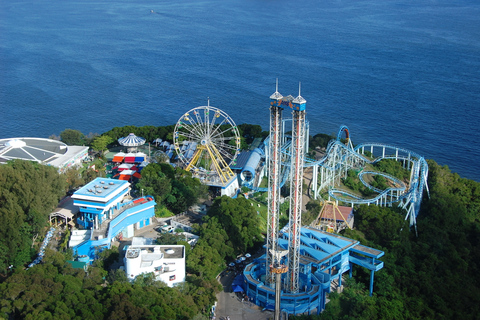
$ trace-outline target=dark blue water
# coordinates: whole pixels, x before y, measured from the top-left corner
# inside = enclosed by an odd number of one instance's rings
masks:
[[[13,0],[0,2],[0,138],[23,136],[47,137],[68,128],[77,129],[86,134],[93,132],[102,133],[116,126],[166,125],[175,123],[183,113],[196,106],[210,104],[227,112],[237,124],[245,122],[259,124],[268,129],[269,96],[275,91],[275,79],[279,78],[279,91],[284,95],[298,95],[298,83],[302,82],[302,95],[307,101],[307,111],[312,133],[335,133],[342,123],[350,128],[353,142],[383,142],[402,146],[448,166],[462,176],[480,181],[480,136],[478,129],[480,113],[480,4],[476,1],[379,1],[343,0],[333,1],[303,0],[298,3],[285,0],[223,0],[107,1]]]

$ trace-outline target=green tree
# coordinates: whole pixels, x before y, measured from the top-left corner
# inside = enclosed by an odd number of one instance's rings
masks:
[[[142,179],[136,184],[135,188],[137,192],[143,189],[143,193],[153,196],[158,204],[160,205],[164,204],[165,199],[170,195],[172,190],[171,181],[166,174],[162,172],[162,165],[155,163],[151,163],[142,170]]]
[[[262,238],[257,215],[256,210],[251,206],[249,201],[242,196],[235,199],[226,196],[222,196],[215,199],[213,204],[208,213],[209,217],[217,217],[219,222],[227,234],[236,254],[244,253],[255,246],[258,242],[262,241]]]
[[[155,197],[156,202],[161,206],[165,206],[172,212],[177,214],[183,212],[191,206],[198,202],[200,198],[206,197],[208,189],[197,178],[193,178],[191,173],[179,168],[174,168],[170,165],[165,163],[151,163],[142,170],[142,178],[135,187],[138,193],[143,189],[144,194],[149,194]]]
[[[80,171],[76,168],[72,167],[67,170],[63,174],[67,184],[67,190],[73,189],[77,187],[81,186],[85,184],[85,182]]]
[[[223,225],[219,222],[219,217],[215,217],[205,216],[203,219],[203,223],[195,228],[196,233],[200,234],[202,241],[204,241],[211,247],[217,251],[223,260],[228,259],[233,259],[235,256],[232,242],[230,240],[226,230],[225,230]]]
[[[68,145],[84,145],[85,143],[85,135],[78,130],[70,129],[66,129],[60,133],[60,137],[61,141]]]
[[[106,149],[108,145],[114,141],[113,138],[107,135],[102,135],[94,138],[91,144],[91,146],[94,150],[100,152],[102,155]]]
[[[309,137],[309,147],[313,149],[318,148],[316,147],[322,148],[326,148],[329,142],[333,139],[335,139],[335,136],[321,133],[319,133],[312,137]]]
[[[0,270],[5,271],[7,266],[12,265],[19,268],[30,260],[32,252],[31,246],[35,235],[39,234],[41,238],[45,232],[43,228],[48,220],[48,216],[57,205],[59,200],[65,193],[66,182],[54,167],[41,165],[37,163],[20,160],[14,160],[0,167]]]

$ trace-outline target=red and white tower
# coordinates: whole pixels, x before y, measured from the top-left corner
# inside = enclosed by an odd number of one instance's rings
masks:
[[[282,110],[283,112],[282,100],[283,96],[278,91],[278,82],[277,80],[276,91],[270,97],[270,136],[268,150],[268,164],[269,180],[267,229],[266,264],[266,283],[274,287],[276,279],[275,274],[272,269],[279,265],[279,256],[276,254],[277,250],[280,195],[281,169],[281,157],[282,129]]]
[[[289,270],[284,287],[289,293],[297,293],[299,289],[299,274],[300,240],[302,197],[303,170],[305,147],[305,135],[306,129],[305,114],[306,100],[299,94],[295,99],[291,96],[284,98],[278,91],[278,83],[277,81],[276,92],[270,96],[270,137],[268,149],[268,166],[269,178],[268,211],[266,259],[266,283],[273,288],[280,279],[275,270],[282,270],[281,274]],[[281,174],[282,163],[281,156],[282,144],[284,143],[283,134],[282,112],[284,108],[292,109],[292,128],[290,180],[290,209],[289,232],[288,263],[288,268],[285,266],[281,267],[281,259],[282,255],[278,250],[279,217]]]
[[[291,293],[298,293],[299,289],[299,270],[300,248],[301,211],[302,205],[302,193],[303,171],[305,148],[305,114],[306,100],[301,96],[299,88],[299,94],[292,102],[292,135],[291,154],[290,207],[289,232],[288,273],[287,291]]]

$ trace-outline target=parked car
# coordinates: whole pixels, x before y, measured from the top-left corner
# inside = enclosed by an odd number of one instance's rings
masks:
[[[173,233],[175,229],[173,226],[165,226],[161,228],[161,233]]]

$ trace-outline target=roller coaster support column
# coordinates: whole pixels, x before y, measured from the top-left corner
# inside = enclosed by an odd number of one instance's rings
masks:
[[[290,194],[291,198],[290,203],[290,216],[289,223],[290,227],[289,234],[289,254],[288,259],[289,263],[288,278],[288,291],[291,293],[298,293],[299,289],[299,270],[300,248],[301,209],[302,205],[302,194],[303,172],[305,145],[305,112],[306,100],[302,97],[299,91],[299,96],[292,101],[293,113],[292,128],[291,175]]]
[[[319,165],[314,165],[313,168],[312,179],[313,195],[315,200],[317,199],[317,195],[318,185],[317,186],[318,180],[318,169]]]
[[[375,271],[371,270],[370,281],[370,288],[369,286],[370,294],[368,295],[372,296],[373,292],[373,288],[374,276],[374,272]]]
[[[270,130],[268,171],[269,173],[268,212],[267,229],[266,260],[266,283],[273,287],[276,279],[274,274],[268,266],[276,266],[280,264],[276,255],[277,249],[280,194],[281,165],[282,123],[282,100],[283,96],[278,92],[278,81],[277,83],[277,89],[275,93],[270,96],[271,101],[270,112]]]

